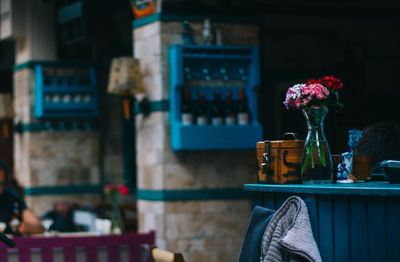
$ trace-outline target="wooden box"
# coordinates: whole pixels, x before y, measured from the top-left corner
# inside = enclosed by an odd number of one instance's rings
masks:
[[[275,141],[265,141],[257,143],[257,153],[258,167],[257,182],[260,183],[283,184],[287,184],[302,183],[300,171],[304,140],[277,140]]]
[[[363,181],[367,181],[370,179],[371,175],[371,160],[369,155],[365,154],[355,154],[353,157],[353,175],[359,180]],[[336,182],[337,178],[336,176],[337,174],[337,167],[340,162],[341,164],[341,155],[337,154],[333,154],[332,156],[333,170],[333,182]]]

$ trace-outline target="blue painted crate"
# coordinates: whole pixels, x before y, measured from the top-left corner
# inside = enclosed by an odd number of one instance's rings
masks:
[[[172,45],[169,50],[170,90],[170,126],[171,148],[175,150],[234,149],[253,149],[258,141],[262,140],[262,127],[258,120],[257,89],[260,85],[259,64],[259,52],[258,47],[250,46],[219,46],[197,45]],[[217,126],[209,125],[200,126],[194,125],[182,125],[180,117],[181,111],[182,92],[184,87],[188,88],[191,101],[198,101],[199,92],[203,93],[207,104],[213,99],[214,92],[218,92],[222,98],[229,92],[234,101],[239,99],[239,88],[244,89],[251,117],[249,125],[221,125]]]
[[[93,66],[83,66],[79,64],[75,65],[70,63],[66,64],[58,63],[44,62],[43,64],[39,63],[35,64],[34,68],[35,78],[35,100],[34,113],[36,118],[89,118],[98,116],[98,98],[95,72]]]

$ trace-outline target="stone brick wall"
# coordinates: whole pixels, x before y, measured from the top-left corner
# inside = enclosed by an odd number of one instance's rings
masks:
[[[50,131],[45,131],[14,133],[14,175],[24,188],[29,187],[88,185],[100,185],[99,162],[99,135],[98,131],[62,131],[58,130]],[[14,95],[15,121],[24,124],[29,124],[39,122],[34,116],[34,74],[32,69],[26,68],[14,72]],[[50,197],[46,196],[26,196],[27,205],[32,208],[34,212],[40,215],[49,210],[56,201],[63,201],[83,203],[87,200],[99,199],[99,195],[82,195],[78,197],[82,199],[81,202],[76,195],[72,195],[54,196]]]
[[[169,112],[155,112],[145,118],[140,115],[136,117],[137,143],[138,189],[162,190],[183,189],[205,189],[242,188],[244,183],[255,182],[255,150],[173,152],[170,147],[169,126]],[[251,208],[249,200],[168,201],[156,201],[138,200],[139,223],[138,228],[142,231],[156,230],[156,242],[160,247],[183,253],[187,261],[236,261],[250,216]],[[159,21],[134,29],[134,56],[140,60],[145,76],[144,80],[148,98],[153,100],[169,99],[169,84],[168,51],[169,45],[182,43],[182,26],[180,22],[162,22]],[[258,45],[258,27],[253,25],[214,24],[215,28],[221,30],[223,43],[229,45]],[[202,23],[191,23],[195,43],[201,43]]]

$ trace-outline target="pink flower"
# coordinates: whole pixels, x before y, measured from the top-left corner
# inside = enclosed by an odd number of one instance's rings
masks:
[[[287,109],[291,108],[295,108],[297,109],[307,107],[327,105],[328,101],[328,97],[333,93],[338,93],[335,91],[342,90],[343,86],[339,79],[332,76],[326,76],[318,80],[314,79],[310,79],[304,84],[297,84],[291,87],[287,91],[285,100],[283,103]],[[335,100],[338,102],[338,99]]]
[[[123,195],[127,195],[129,191],[128,187],[124,185],[119,185],[119,189],[118,187],[119,192]]]
[[[107,193],[118,190],[118,187],[115,185],[113,184],[109,184],[104,187],[104,192]]]

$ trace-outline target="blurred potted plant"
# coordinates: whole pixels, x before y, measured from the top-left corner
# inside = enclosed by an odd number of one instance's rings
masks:
[[[122,233],[122,226],[120,213],[119,206],[119,198],[121,195],[124,196],[128,194],[129,190],[127,186],[121,184],[119,185],[111,184],[104,186],[104,192],[107,200],[111,202],[112,206],[111,223],[111,232],[114,234],[118,234]]]

